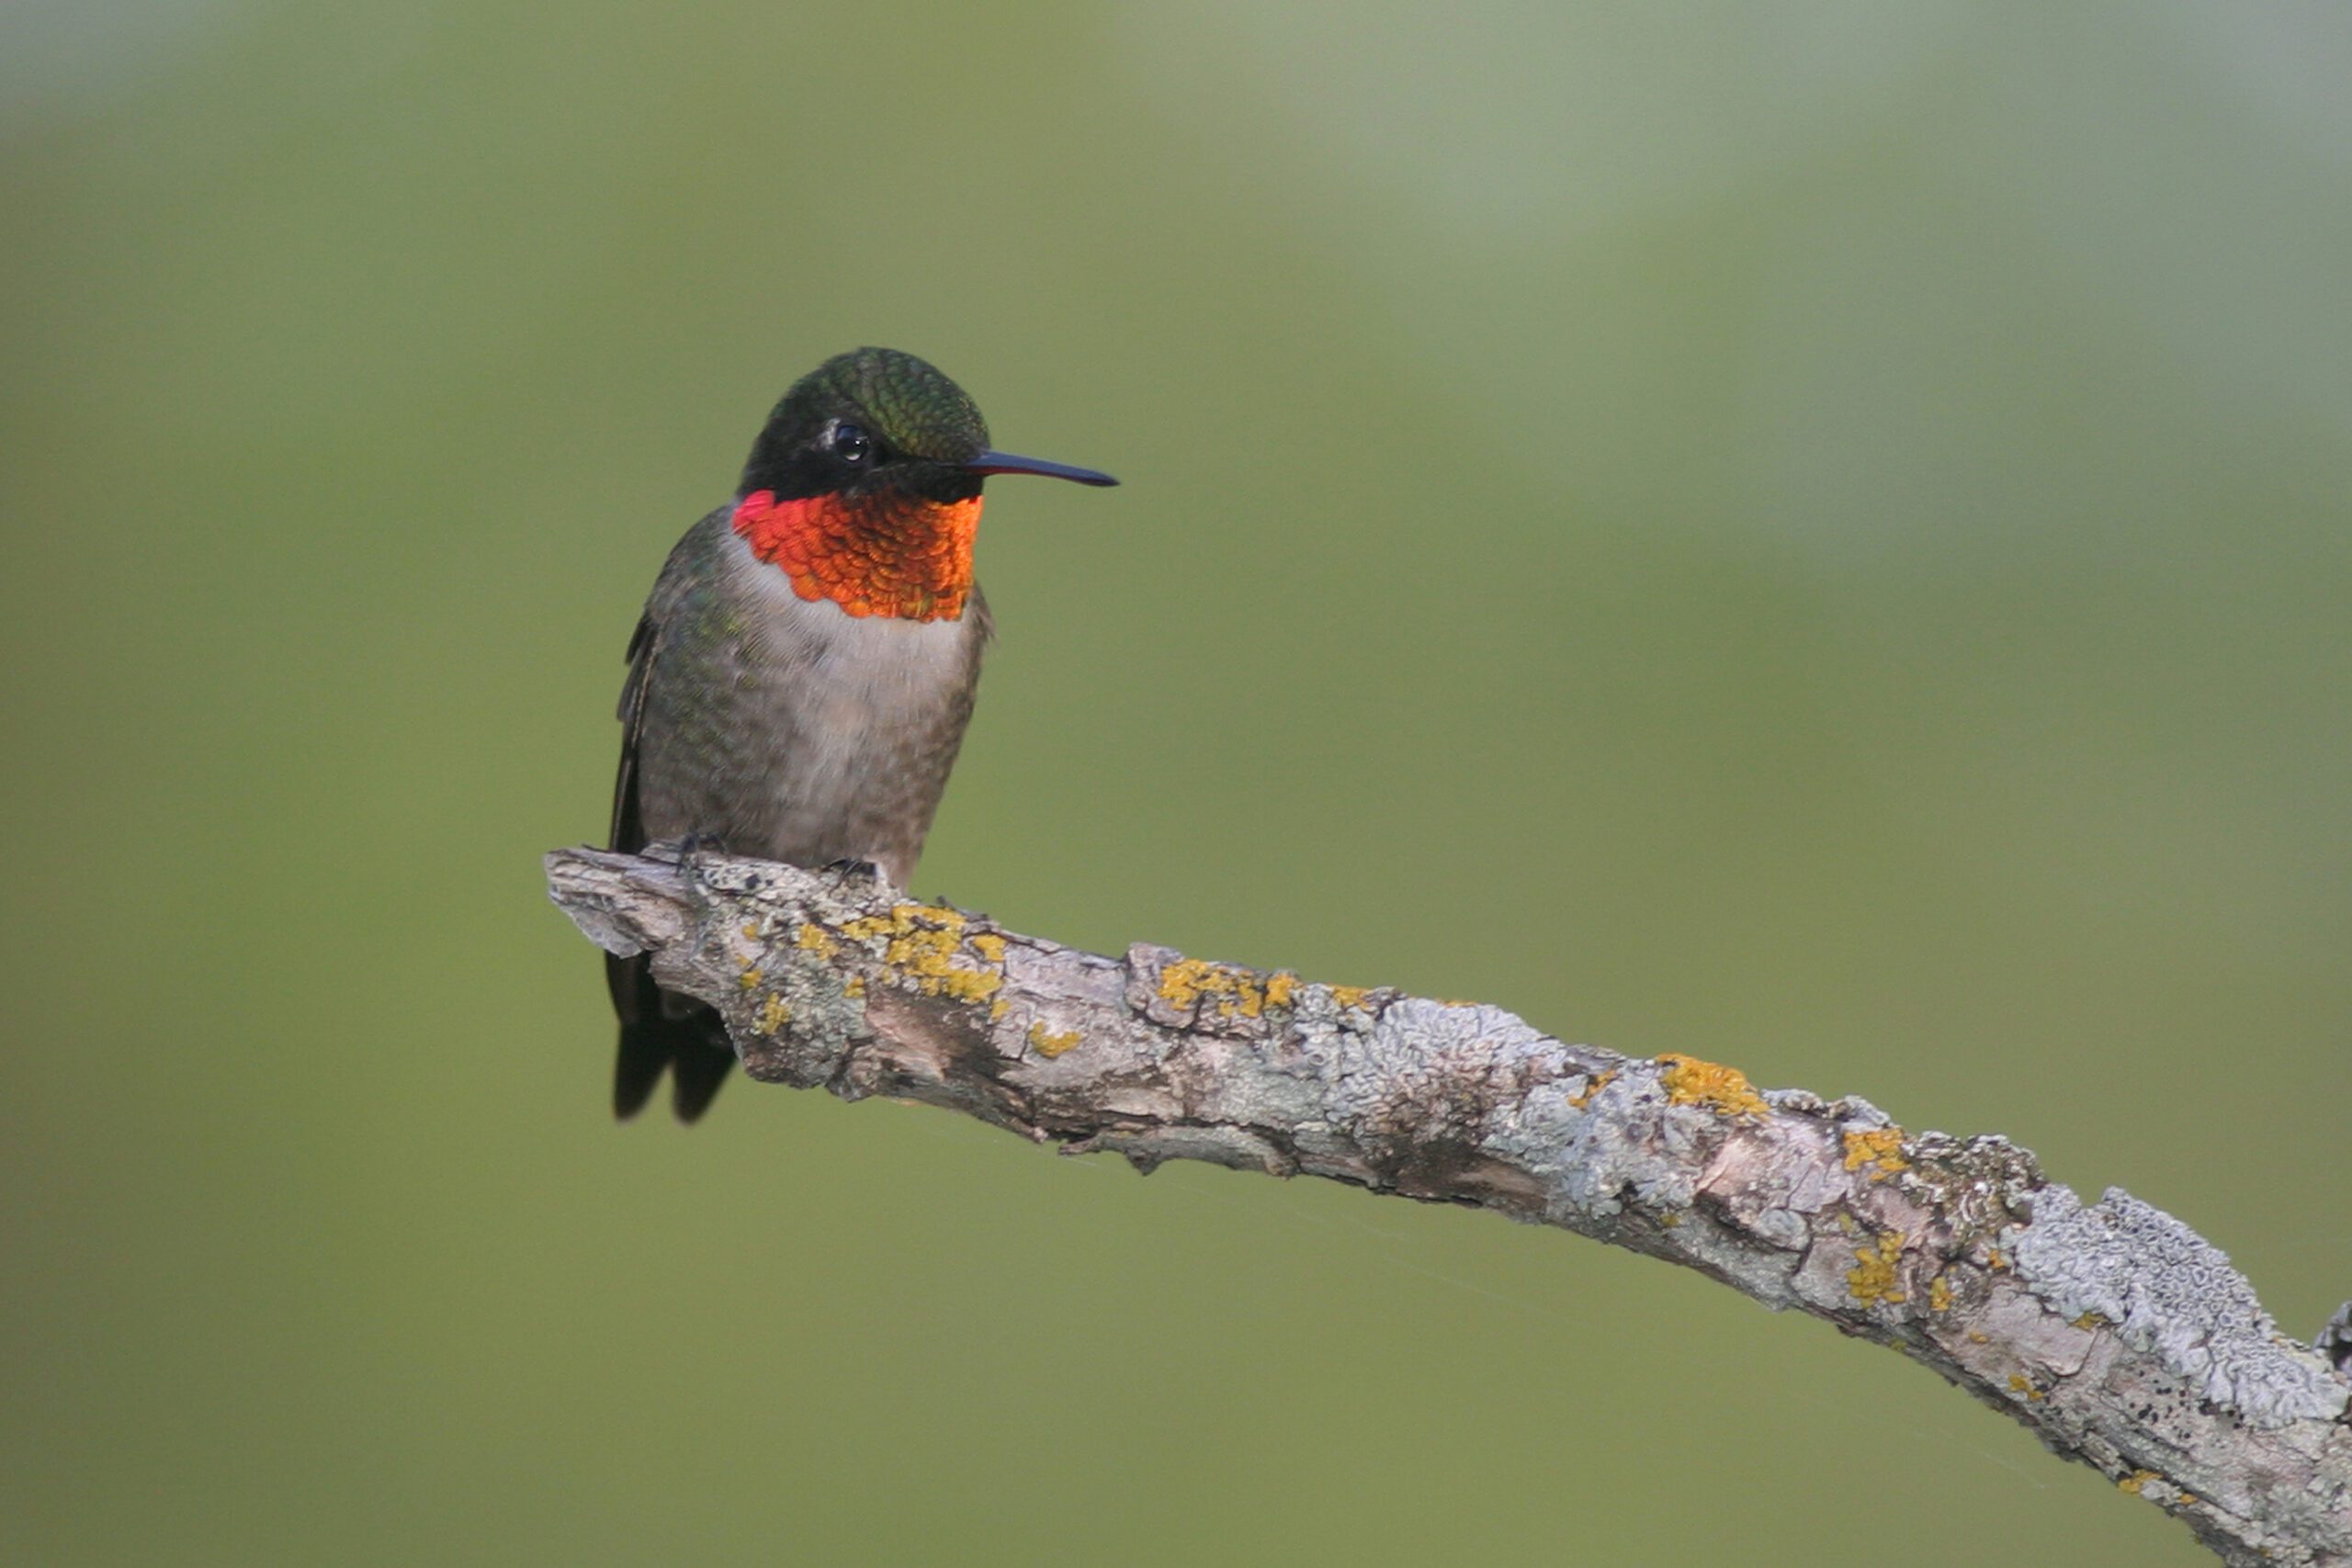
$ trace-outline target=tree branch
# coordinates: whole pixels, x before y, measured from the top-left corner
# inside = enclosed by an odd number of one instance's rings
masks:
[[[2232,1564],[2352,1563],[2352,1383],[2318,1352],[2284,1338],[2223,1255],[2171,1217],[2116,1189],[2087,1205],[2006,1139],[1905,1133],[1863,1100],[1754,1089],[1737,1071],[1684,1056],[1635,1059],[1551,1039],[1501,1010],[1304,981],[1138,945],[1114,959],[1005,931],[977,914],[904,901],[870,881],[717,855],[675,862],[579,850],[547,857],[552,897],[592,940],[614,953],[650,953],[660,983],[718,1006],[752,1077],[856,1098],[879,1093],[955,1109],[1072,1154],[1113,1150],[1147,1171],[1170,1157],[1337,1179],[1385,1193],[1496,1209],[1696,1269],[1775,1310],[1797,1309],[1908,1355],[2185,1523]]]

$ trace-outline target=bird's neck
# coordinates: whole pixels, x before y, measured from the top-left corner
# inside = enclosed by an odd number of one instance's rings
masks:
[[[972,546],[982,504],[979,496],[946,502],[916,496],[885,494],[856,498],[834,494],[780,500],[770,491],[758,491],[743,497],[733,511],[732,525],[754,556],[786,572],[797,596],[806,601],[831,600],[852,616],[874,615],[923,621],[960,618],[972,585]]]

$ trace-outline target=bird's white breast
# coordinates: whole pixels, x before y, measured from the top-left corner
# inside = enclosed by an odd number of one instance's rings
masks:
[[[817,728],[834,734],[872,725],[896,725],[923,717],[936,705],[940,694],[965,680],[967,627],[961,620],[922,621],[879,615],[854,616],[831,601],[800,599],[785,572],[753,556],[741,537],[729,540],[737,570],[751,587],[772,655],[789,668],[807,671],[811,678],[802,697]]]

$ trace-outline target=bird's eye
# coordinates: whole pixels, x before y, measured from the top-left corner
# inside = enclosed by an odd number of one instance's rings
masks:
[[[837,422],[829,437],[831,448],[834,455],[852,464],[863,463],[872,455],[873,439],[858,425],[846,422]]]

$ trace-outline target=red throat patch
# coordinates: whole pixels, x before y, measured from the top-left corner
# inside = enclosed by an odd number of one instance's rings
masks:
[[[836,494],[780,502],[772,491],[760,491],[742,498],[733,513],[732,525],[756,557],[783,570],[802,600],[830,599],[853,616],[880,615],[925,621],[959,618],[972,583],[971,555],[982,500],[941,502],[912,497],[876,496],[853,502]]]

